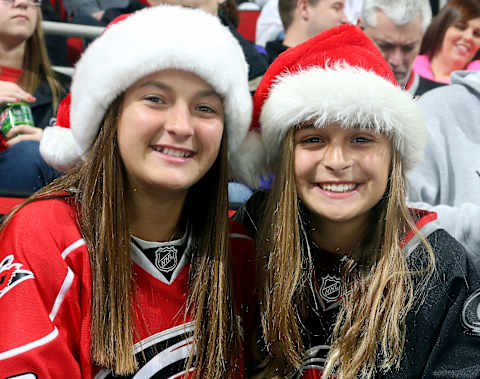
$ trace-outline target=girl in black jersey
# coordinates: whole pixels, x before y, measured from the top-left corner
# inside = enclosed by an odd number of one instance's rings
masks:
[[[405,197],[405,173],[421,159],[426,134],[420,113],[409,94],[399,88],[388,65],[372,42],[355,26],[340,26],[320,34],[280,56],[269,68],[255,94],[253,129],[244,144],[251,152],[245,159],[244,167],[257,167],[257,172],[272,170],[275,178],[270,193],[256,193],[236,216],[256,235],[260,258],[258,270],[265,376],[316,378],[324,377],[355,378],[475,378],[480,376],[480,314],[480,279],[461,245],[433,222],[437,215],[407,208]],[[258,177],[245,175],[245,179],[252,184]]]

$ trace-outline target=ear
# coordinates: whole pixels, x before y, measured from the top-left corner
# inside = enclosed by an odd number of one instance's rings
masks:
[[[309,13],[310,5],[308,2],[308,0],[297,0],[297,5],[295,11],[300,17],[300,18],[304,20],[308,20],[309,18]]]

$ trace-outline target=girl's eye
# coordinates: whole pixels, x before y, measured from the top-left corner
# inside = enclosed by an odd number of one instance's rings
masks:
[[[163,104],[165,103],[163,99],[159,96],[153,95],[148,95],[144,97],[145,100],[152,103],[157,104]]]
[[[209,105],[203,104],[196,106],[196,110],[200,111],[200,112],[212,114],[216,114],[217,112],[215,108]]]
[[[352,142],[358,144],[363,144],[374,141],[373,140],[373,139],[367,137],[361,136],[357,136],[352,138]]]
[[[457,22],[454,26],[459,30],[465,30],[466,28],[466,27],[465,23],[461,22]]]
[[[316,136],[312,136],[304,138],[300,141],[303,143],[310,144],[320,143],[324,142],[324,139],[320,137]]]

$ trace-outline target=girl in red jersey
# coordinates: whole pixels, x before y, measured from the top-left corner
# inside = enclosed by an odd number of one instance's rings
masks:
[[[170,378],[186,375],[217,378],[243,375],[242,334],[248,332],[247,305],[253,300],[251,285],[242,282],[248,273],[248,257],[253,243],[233,224],[229,240],[227,184],[228,172],[227,155],[235,150],[247,132],[251,113],[251,100],[248,88],[248,69],[240,46],[217,18],[202,11],[170,6],[159,6],[138,12],[117,22],[89,46],[76,67],[71,90],[71,102],[58,117],[71,128],[56,126],[45,130],[40,149],[48,162],[68,173],[31,198],[5,220],[0,237],[0,362],[2,376],[29,378],[105,378],[109,377]]]
[[[297,378],[475,378],[480,376],[480,314],[480,277],[461,245],[435,223],[436,214],[407,208],[405,197],[405,174],[421,157],[426,134],[420,112],[408,94],[397,85],[392,72],[373,42],[355,26],[343,26],[331,29],[284,53],[272,64],[260,83],[254,98],[254,128],[243,149],[251,149],[242,167],[247,168],[257,164],[274,170],[275,178],[271,192],[254,194],[237,216],[257,235],[260,258],[259,273],[260,283],[259,290],[267,375]]]

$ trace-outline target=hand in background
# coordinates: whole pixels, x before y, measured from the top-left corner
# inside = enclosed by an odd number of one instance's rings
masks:
[[[7,141],[8,146],[12,146],[22,141],[31,140],[40,141],[43,133],[43,129],[29,125],[21,124],[23,125],[18,125],[11,129],[6,135]]]
[[[6,103],[22,101],[29,102],[34,102],[35,98],[29,93],[24,90],[19,86],[16,83],[4,81],[0,81],[0,105]]]

